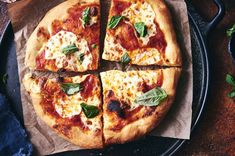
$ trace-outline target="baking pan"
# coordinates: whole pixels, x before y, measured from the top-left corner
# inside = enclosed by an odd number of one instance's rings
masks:
[[[210,66],[208,57],[209,53],[207,46],[207,38],[209,34],[215,27],[223,17],[225,12],[223,3],[219,0],[214,0],[214,1],[218,8],[218,11],[215,17],[209,22],[205,22],[195,10],[190,2],[191,1],[187,1],[188,13],[190,23],[190,27],[192,43],[193,71],[193,90],[192,121],[191,134],[198,123],[202,113],[205,105],[209,87],[210,71]],[[142,155],[146,156],[159,155],[172,155],[176,153],[185,142],[187,140],[150,136],[146,136],[145,138],[137,141],[120,145],[116,145],[110,146],[104,149],[98,150],[84,150],[65,152],[54,155],[64,155],[68,156],[77,155],[97,155],[120,156],[128,156],[133,155],[137,156]],[[0,92],[6,95],[9,99],[13,111],[23,124],[23,118],[20,94],[20,86],[18,76],[16,56],[16,48],[14,42],[14,34],[12,28],[11,23],[9,22],[4,32],[0,38],[0,49],[1,53],[0,60],[0,75],[7,73],[8,75],[7,84],[0,83]]]

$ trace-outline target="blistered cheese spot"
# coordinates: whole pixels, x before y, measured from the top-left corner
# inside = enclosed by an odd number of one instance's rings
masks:
[[[82,71],[88,69],[88,65],[92,64],[92,55],[89,51],[88,43],[85,39],[81,38],[78,38],[74,33],[62,30],[50,38],[46,44],[44,45],[40,51],[45,51],[45,58],[46,60],[55,59],[55,66],[59,68],[63,68],[78,71],[76,70]],[[61,52],[64,47],[75,44],[78,49],[78,51],[74,53],[67,55]],[[82,63],[79,62],[78,57],[80,54],[84,54],[84,59]]]
[[[113,70],[101,73],[101,79],[102,81],[104,94],[111,90],[114,92],[115,97],[122,100],[126,102],[130,105],[130,110],[134,109],[139,106],[139,105],[134,102],[135,99],[139,96],[143,94],[143,92],[142,91],[138,89],[138,84],[145,82],[149,85],[151,85],[156,84],[161,71],[159,69],[159,72],[145,70],[147,71],[129,71],[125,72],[114,70]]]
[[[155,35],[156,33],[156,26],[154,22],[155,17],[155,13],[153,9],[149,3],[145,2],[143,3],[139,1],[136,1],[138,2],[132,4],[132,5],[122,12],[122,15],[128,18],[132,24],[133,25],[136,23],[140,22],[144,22],[147,27],[147,32],[148,32],[146,36],[144,37],[140,37],[141,42],[142,40],[143,45],[147,45],[148,42],[150,37]]]

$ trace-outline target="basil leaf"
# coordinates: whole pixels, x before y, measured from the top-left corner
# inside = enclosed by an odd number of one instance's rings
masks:
[[[131,61],[130,56],[129,57],[128,53],[125,53],[121,58],[121,62],[127,64]]]
[[[235,23],[231,28],[226,31],[228,37],[231,37],[232,35],[235,31]]]
[[[233,90],[229,93],[226,95],[230,98],[234,98],[235,96],[235,89]]]
[[[140,105],[149,106],[156,106],[160,104],[161,102],[167,98],[167,96],[166,92],[162,89],[158,87],[157,87],[153,89],[136,98],[134,102]]]
[[[83,10],[82,15],[82,26],[85,27],[85,24],[86,26],[89,22],[90,18],[89,13],[90,9],[88,6],[87,8]]]
[[[227,74],[226,77],[226,82],[231,85],[235,87],[235,80],[233,76],[229,74]]]
[[[96,44],[92,44],[91,46],[93,49],[97,47],[97,45]]]
[[[84,113],[87,118],[92,118],[96,117],[99,113],[99,111],[98,107],[92,105],[88,105],[84,103],[82,103],[80,104]]]
[[[108,28],[112,29],[115,28],[124,17],[125,16],[115,15],[117,16],[113,16],[110,21],[108,25]]]
[[[147,28],[145,24],[143,23],[145,22],[139,22],[134,24],[135,29],[140,36],[141,37],[145,37],[147,34]]]
[[[82,88],[80,84],[81,83],[62,83],[61,86],[62,91],[66,93],[68,95],[72,95],[82,90]]]
[[[79,53],[78,60],[81,65],[84,59],[84,55],[86,54],[82,53],[80,55]]]
[[[2,80],[3,84],[7,84],[8,74],[6,73],[2,76]]]
[[[69,45],[63,48],[62,49],[62,53],[64,53],[66,55],[73,53],[77,51],[78,51],[78,49],[75,44],[71,44],[73,45]]]

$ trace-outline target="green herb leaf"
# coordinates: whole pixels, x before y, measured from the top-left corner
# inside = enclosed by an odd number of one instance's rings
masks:
[[[235,89],[233,90],[229,93],[228,94],[227,96],[230,98],[234,98],[235,96]]]
[[[68,95],[72,95],[82,90],[82,85],[81,87],[80,83],[62,83],[61,86],[62,91]]]
[[[135,100],[135,104],[136,103],[140,105],[149,106],[156,106],[158,105],[167,98],[167,96],[166,92],[162,89],[158,87],[157,87],[153,89],[136,98]]]
[[[80,55],[79,53],[78,60],[81,65],[84,59],[84,53],[81,53]]]
[[[228,37],[231,37],[232,35],[235,31],[235,23],[231,28],[226,31]]]
[[[66,55],[73,53],[77,51],[78,51],[78,49],[75,44],[71,44],[73,45],[69,45],[63,48],[62,49],[62,53],[64,53]]]
[[[96,44],[92,44],[91,46],[93,49],[97,47],[97,45]]]
[[[6,73],[2,76],[2,80],[3,84],[7,84],[7,82],[8,74]]]
[[[141,37],[145,37],[147,34],[147,28],[145,24],[143,23],[145,22],[139,22],[134,24],[135,29],[140,36]]]
[[[115,28],[124,17],[125,16],[115,15],[117,16],[113,16],[110,21],[108,25],[108,28],[112,29]]]
[[[127,54],[129,53],[125,53],[121,58],[121,62],[125,64],[128,64],[131,60],[129,55]]]
[[[85,27],[85,24],[86,26],[89,22],[90,18],[89,13],[90,9],[88,6],[87,8],[83,10],[82,15],[82,26]]]
[[[98,107],[92,105],[88,105],[84,103],[82,103],[80,104],[84,113],[87,118],[92,118],[96,117],[99,113],[99,111]]]
[[[226,77],[226,82],[234,87],[235,87],[235,80],[233,76],[229,74],[227,74]]]

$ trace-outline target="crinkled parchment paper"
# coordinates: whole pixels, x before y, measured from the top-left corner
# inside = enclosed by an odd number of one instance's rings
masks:
[[[177,90],[176,99],[171,109],[165,118],[155,130],[150,135],[160,136],[184,139],[189,139],[190,133],[192,111],[193,81],[192,59],[191,50],[191,44],[189,24],[186,5],[184,0],[166,0],[172,14],[175,27],[179,43],[180,44],[183,58],[183,69]],[[24,66],[25,48],[25,43],[34,29],[46,13],[49,10],[64,0],[22,0],[8,5],[8,9],[12,22],[15,33],[16,50],[20,83],[25,73],[30,71]],[[47,126],[35,113],[29,96],[22,85],[21,87],[21,95],[24,119],[24,123],[31,141],[39,153],[40,154],[45,155],[64,151],[81,149],[56,135],[56,133]],[[112,63],[102,60],[99,71],[113,69],[130,70],[134,69],[143,70],[147,68],[155,69],[159,67],[146,67],[128,66],[124,69],[117,63]],[[104,37],[106,26],[110,0],[101,0],[102,10],[102,29],[103,35],[102,40]]]

